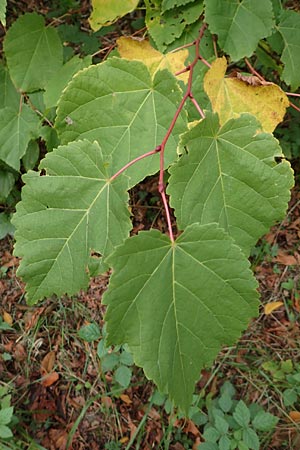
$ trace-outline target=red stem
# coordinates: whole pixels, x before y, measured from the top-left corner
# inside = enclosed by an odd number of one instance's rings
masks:
[[[291,107],[295,109],[296,111],[300,112],[300,108],[295,105],[295,104],[291,102],[289,103]]]
[[[256,76],[262,81],[266,81],[254,68],[251,64],[247,58],[245,58],[246,65],[247,65],[252,74]]]
[[[300,94],[299,93],[295,93],[285,92],[287,96],[291,96],[300,97]]]
[[[124,166],[118,171],[110,178],[110,182],[114,180],[116,178],[128,168],[140,160],[141,160],[147,157],[155,154],[161,151],[161,146],[157,146],[154,150],[150,151],[139,156],[132,160]]]
[[[207,25],[203,24],[200,30],[198,38],[193,43],[184,45],[175,50],[174,51],[195,45],[195,57],[191,64],[184,69],[176,73],[175,76],[189,71],[188,85],[185,93],[177,109],[169,127],[162,141],[161,145],[158,145],[155,149],[137,157],[128,163],[112,176],[109,181],[113,181],[116,178],[128,168],[137,162],[142,159],[160,152],[160,165],[158,189],[161,195],[166,215],[170,240],[174,242],[174,237],[169,206],[165,191],[164,176],[164,154],[166,145],[185,103],[189,97],[203,119],[205,116],[203,111],[194,97],[192,93],[192,81],[194,68],[198,61],[200,60],[209,67],[211,66],[199,53],[199,46]]]

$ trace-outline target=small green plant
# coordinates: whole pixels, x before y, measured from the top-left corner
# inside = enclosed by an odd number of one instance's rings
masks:
[[[82,327],[81,328],[78,333],[79,337],[88,342],[92,342],[101,339],[97,346],[97,354],[101,362],[101,369],[103,373],[112,372],[113,374],[113,382],[125,389],[129,386],[132,376],[132,367],[134,363],[132,356],[126,345],[121,346],[106,346],[106,328],[103,326],[102,332],[96,323],[91,323]]]
[[[271,375],[273,381],[278,390],[282,393],[282,400],[285,407],[291,407],[300,406],[300,364],[294,364],[292,360],[288,358],[288,360],[278,362],[274,361],[269,361],[262,364],[262,368]]]
[[[221,389],[221,395],[213,400],[208,395],[206,404],[207,412],[206,424],[204,426],[203,437],[206,441],[199,446],[199,450],[260,450],[260,434],[273,430],[278,421],[278,418],[269,413],[264,411],[260,405],[254,403],[247,406],[243,400],[234,400],[235,390],[233,386],[230,382],[225,382]]]
[[[2,439],[4,442],[13,438],[12,425],[16,424],[17,420],[13,414],[14,412],[14,408],[11,404],[11,396],[9,392],[9,388],[6,386],[0,386],[0,444]]]

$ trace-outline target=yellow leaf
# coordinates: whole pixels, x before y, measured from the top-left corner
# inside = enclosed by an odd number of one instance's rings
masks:
[[[289,416],[292,420],[296,422],[300,422],[300,412],[298,411],[291,411],[290,413],[289,411]]]
[[[92,0],[92,4],[93,10],[91,16],[89,17],[89,21],[91,28],[95,31],[99,30],[101,27],[110,25],[116,21],[119,18],[134,10],[137,7],[139,0]]]
[[[266,315],[270,315],[273,311],[277,309],[283,305],[283,302],[281,301],[275,301],[277,302],[273,302],[267,303],[264,307],[264,312]]]
[[[260,81],[255,77],[241,77],[225,78],[227,66],[226,57],[215,59],[204,78],[204,89],[210,99],[213,110],[219,114],[221,124],[232,118],[237,117],[242,113],[248,112],[257,117],[261,124],[264,131],[268,132],[272,132],[278,124],[282,121],[289,103],[288,98],[279,86],[273,83],[257,84],[257,80]]]
[[[11,315],[5,311],[3,313],[3,318],[4,322],[11,326],[13,324],[13,320]]]
[[[160,53],[159,51],[153,48],[147,40],[136,39],[129,37],[122,37],[117,40],[118,50],[121,57],[126,59],[142,61],[149,69],[152,74],[159,70],[167,69],[174,74],[184,69],[185,67],[185,61],[188,56],[188,50],[184,49],[177,52],[172,52],[165,54]],[[178,78],[185,82],[187,82],[189,74],[186,72],[179,75]]]
[[[124,444],[129,441],[129,438],[126,436],[125,436],[118,441],[122,444]]]

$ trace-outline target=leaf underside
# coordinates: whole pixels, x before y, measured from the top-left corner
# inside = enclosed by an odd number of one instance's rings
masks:
[[[92,144],[88,141],[77,141],[61,147],[47,155],[39,166],[46,171],[46,176],[40,176],[35,172],[30,172],[23,177],[26,184],[23,189],[22,200],[18,205],[13,221],[16,228],[16,239],[15,254],[23,258],[17,274],[27,283],[27,300],[31,305],[46,296],[54,294],[61,295],[65,293],[71,295],[88,286],[89,277],[87,271],[92,249],[105,257],[128,236],[131,226],[127,204],[128,198],[127,188],[128,184],[125,176],[120,176],[114,182],[109,181],[110,164],[103,156],[100,147],[96,142]]]
[[[56,127],[63,144],[78,139],[98,140],[104,155],[112,157],[112,172],[116,172],[131,160],[155,148],[160,144],[168,129],[181,99],[181,91],[174,76],[166,70],[157,72],[152,80],[148,69],[142,62],[122,60],[117,58],[112,58],[106,62],[87,68],[74,77],[62,95],[58,107]],[[126,171],[126,175],[130,178],[131,187],[149,175],[159,171],[159,155],[157,154],[140,161]],[[179,117],[166,147],[166,167],[176,159],[176,150],[180,134],[186,130],[186,116],[183,112]]]
[[[275,157],[283,157],[277,140],[270,134],[260,132],[260,125],[253,115],[244,114],[239,118],[229,120],[224,126],[220,127],[217,114],[208,113],[205,119],[184,135],[182,145],[187,147],[188,153],[180,158],[178,162],[169,169],[171,176],[169,180],[168,192],[170,196],[170,202],[174,210],[180,230],[195,222],[203,224],[214,222],[227,231],[247,255],[250,249],[275,221],[280,219],[284,216],[290,196],[290,190],[293,185],[293,172],[288,162],[275,163]]]
[[[201,369],[206,365],[211,364],[222,346],[233,344],[248,323],[249,319],[257,314],[258,301],[257,284],[249,268],[249,262],[230,237],[215,224],[204,225],[194,224],[185,230],[173,245],[167,236],[155,230],[148,232],[142,232],[137,236],[128,239],[108,258],[113,270],[108,290],[104,296],[104,303],[108,305],[106,317],[108,334],[108,343],[120,344],[126,342],[133,354],[136,365],[143,366],[146,376],[156,383],[161,391],[169,394],[176,404],[186,411],[190,404],[195,381],[199,378]]]

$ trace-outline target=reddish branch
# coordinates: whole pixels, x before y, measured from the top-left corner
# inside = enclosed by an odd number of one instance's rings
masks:
[[[206,24],[202,25],[198,38],[193,43],[184,45],[177,50],[195,45],[195,58],[186,68],[175,74],[178,75],[182,73],[189,72],[188,82],[186,91],[176,111],[169,127],[162,141],[161,145],[158,145],[155,149],[143,154],[129,162],[124,166],[110,178],[111,182],[128,168],[140,160],[160,152],[160,165],[158,189],[160,193],[164,207],[166,216],[170,240],[174,243],[174,237],[169,206],[165,191],[164,176],[164,158],[165,148],[179,116],[187,99],[190,99],[203,119],[205,116],[203,111],[194,97],[192,91],[193,72],[196,65],[199,61],[201,61],[210,68],[210,64],[200,55],[199,50],[200,43],[206,28]]]

